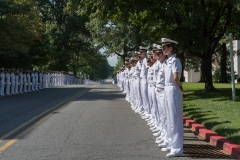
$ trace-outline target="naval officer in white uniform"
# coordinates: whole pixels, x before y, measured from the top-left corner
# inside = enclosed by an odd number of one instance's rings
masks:
[[[5,82],[5,77],[4,68],[1,68],[0,77],[0,95],[3,96],[4,96]]]
[[[162,150],[169,151],[171,152],[167,154],[167,157],[174,157],[181,156],[183,153],[183,102],[182,85],[180,81],[181,74],[182,70],[182,66],[180,61],[176,56],[177,50],[176,46],[178,42],[170,39],[164,38],[162,38],[163,53],[168,57],[168,58],[164,66],[165,88],[164,86],[165,98],[165,105],[167,106],[168,112],[168,116],[167,114],[168,119],[169,129],[169,135],[171,140],[167,148],[162,148]]]
[[[147,61],[146,57],[148,48],[146,47],[140,46],[140,52],[141,60],[140,58],[141,68],[140,78],[141,80],[141,89],[142,103],[144,110],[141,115],[142,116],[146,116],[150,114],[149,103],[148,98],[148,94],[147,77]]]
[[[11,94],[15,94],[15,69],[12,69],[10,74],[11,84]]]

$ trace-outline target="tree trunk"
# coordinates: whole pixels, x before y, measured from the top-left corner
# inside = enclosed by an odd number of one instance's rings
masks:
[[[200,72],[201,74],[199,83],[200,82],[205,82],[205,72],[204,67],[205,69],[204,65],[206,64],[203,63],[203,59],[201,62],[201,66],[200,70],[201,68]]]
[[[141,46],[142,39],[141,35],[140,31],[141,33],[141,27],[139,26],[135,26],[136,32],[136,38],[135,36],[136,40],[135,38],[136,43],[135,46],[135,50],[137,50],[138,52],[139,46]]]
[[[221,59],[220,62],[220,71],[221,73],[220,78],[220,82],[223,83],[228,83],[227,78],[227,71],[226,73],[227,67],[227,56],[226,43],[223,44]]]
[[[214,91],[216,90],[213,85],[212,74],[212,55],[213,54],[209,53],[208,52],[207,57],[204,57],[203,60],[205,75],[205,91]]]
[[[183,53],[181,53],[176,56],[180,59],[182,66],[182,73],[180,79],[181,82],[185,82],[184,72],[185,68],[185,57]]]

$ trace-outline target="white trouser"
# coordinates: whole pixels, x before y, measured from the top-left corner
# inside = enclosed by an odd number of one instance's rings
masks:
[[[165,86],[164,90],[165,92],[165,105],[166,105],[168,110],[167,114],[168,122],[168,133],[170,137],[170,143],[168,147],[171,149],[170,153],[177,153],[182,154],[183,152],[183,113],[182,92],[179,87],[172,85],[168,85],[170,86]]]
[[[134,100],[134,90],[133,81],[134,83],[133,79],[130,79],[129,83],[130,81],[130,102],[132,102],[133,104]]]
[[[141,81],[141,90],[142,102],[145,113],[150,114],[149,106],[148,97],[148,89],[147,82],[146,78],[142,78]]]
[[[5,85],[4,87],[4,81],[1,81],[0,88],[0,95],[4,95],[4,89]]]
[[[36,77],[35,84],[35,90],[38,90],[38,79]]]
[[[28,82],[28,91],[31,91],[31,83],[29,79]]]
[[[10,94],[10,82],[8,80],[6,83],[6,94]]]
[[[161,131],[162,131],[161,135],[165,143],[170,143],[169,135],[167,131],[168,131],[167,124],[168,124],[167,113],[168,109],[167,111],[167,106],[165,104],[165,95],[164,88],[156,88],[155,91],[156,91],[156,95],[158,110],[160,120],[160,124],[159,127],[161,127]]]
[[[26,81],[23,81],[23,84],[24,92],[27,92],[27,85]]]
[[[42,79],[40,79],[39,84],[39,89],[42,89],[43,87]]]
[[[15,85],[15,93],[18,94],[18,80],[16,80]]]
[[[35,80],[33,78],[32,82],[32,86],[31,87],[33,92],[35,89]]]
[[[148,86],[148,93],[147,91],[148,95],[148,105],[149,103],[148,108],[148,112],[152,120],[155,120],[155,118],[151,111],[152,111],[153,104],[152,97],[153,93],[152,95],[153,89],[152,83],[150,86],[150,84],[146,85]]]
[[[121,86],[120,87],[122,92],[124,92],[124,80],[122,78]]]
[[[129,80],[126,80],[125,82],[126,88],[125,86],[126,92],[126,98],[129,99],[130,91],[130,85]]]
[[[135,79],[134,83],[134,87],[135,91],[134,90],[135,94],[135,105],[136,109],[142,110],[142,99],[141,92],[140,83],[140,79],[136,78],[138,79]]]
[[[19,92],[22,93],[23,91],[23,80],[20,79],[20,83]]]
[[[15,94],[15,81],[12,81],[11,84],[11,94]]]
[[[161,130],[161,123],[158,107],[158,105],[155,88],[152,84],[151,91],[152,89],[151,93],[151,97],[152,105],[151,111],[153,119],[155,122],[156,127],[159,127]]]

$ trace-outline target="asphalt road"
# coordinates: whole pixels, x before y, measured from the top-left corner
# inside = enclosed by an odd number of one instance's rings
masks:
[[[0,98],[0,160],[98,160],[164,160],[167,153],[161,151],[154,142],[155,140],[145,121],[142,120],[139,115],[134,113],[131,109],[129,103],[125,101],[124,96],[116,85],[108,84],[103,85],[73,85],[41,90],[33,92],[3,97]],[[196,145],[196,142],[200,142],[191,131],[185,128],[185,142],[184,157],[172,158],[181,160],[190,158],[219,159],[231,159],[232,157],[224,154],[217,149],[212,148],[210,153],[198,153],[203,150],[198,151],[193,147],[207,145],[205,141]],[[216,151],[213,158],[212,155],[213,151]],[[219,157],[219,153],[224,155]]]

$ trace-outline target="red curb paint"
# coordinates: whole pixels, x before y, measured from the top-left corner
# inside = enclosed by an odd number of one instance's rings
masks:
[[[240,159],[240,145],[235,144],[230,142],[225,138],[217,135],[218,134],[210,130],[203,126],[204,125],[199,124],[193,120],[185,116],[184,115],[183,120],[184,124],[189,127],[189,128],[197,133],[205,139],[209,141],[212,145],[216,146],[222,149],[231,155],[239,159]]]

